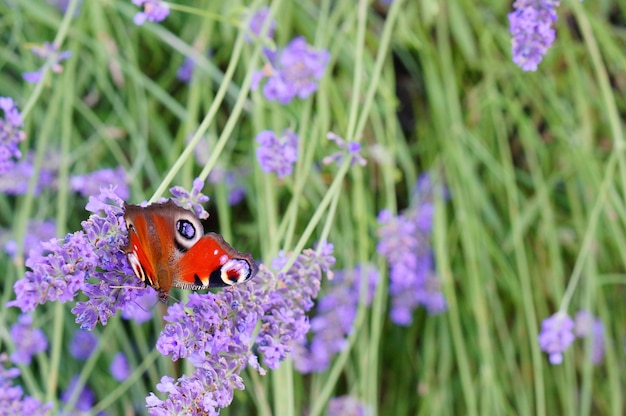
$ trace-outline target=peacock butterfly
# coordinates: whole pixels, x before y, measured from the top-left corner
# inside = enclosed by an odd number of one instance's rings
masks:
[[[128,231],[128,243],[124,250],[128,260],[136,276],[143,282],[157,290],[162,301],[166,300],[171,287],[197,290],[218,287],[230,286],[247,281],[256,275],[258,267],[250,254],[239,252],[224,240],[222,236],[214,233],[204,234],[204,229],[199,219],[191,212],[176,205],[172,200],[162,203],[155,203],[144,207],[137,205],[124,204],[124,217]]]

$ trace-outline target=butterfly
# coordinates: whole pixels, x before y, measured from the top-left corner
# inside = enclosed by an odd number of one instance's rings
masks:
[[[204,234],[204,229],[199,219],[191,212],[176,205],[172,200],[162,203],[156,203],[144,206],[124,204],[124,217],[128,231],[128,243],[124,250],[128,260],[136,276],[143,282],[157,290],[160,300],[165,302],[172,287],[196,290],[218,287],[230,286],[248,281],[256,275],[258,268],[251,254],[239,252],[226,242],[221,235],[214,233]]]

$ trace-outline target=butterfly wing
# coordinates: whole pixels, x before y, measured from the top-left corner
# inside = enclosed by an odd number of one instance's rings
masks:
[[[125,219],[128,230],[129,240],[125,252],[132,268],[138,278],[160,291],[170,291],[172,278],[170,270],[170,266],[176,256],[175,248],[173,240],[173,226],[167,216],[160,215],[153,210],[135,205],[125,205]]]
[[[218,287],[230,286],[247,281],[256,275],[258,267],[250,254],[238,252],[219,235],[214,233],[207,233],[189,249],[185,253],[177,262],[174,268],[175,272],[172,285],[177,287],[194,290]]]

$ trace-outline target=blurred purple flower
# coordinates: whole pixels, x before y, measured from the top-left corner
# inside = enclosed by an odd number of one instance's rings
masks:
[[[209,201],[209,197],[201,193],[204,186],[204,181],[197,177],[193,182],[192,190],[190,192],[180,186],[175,186],[169,189],[174,198],[174,200],[177,205],[185,209],[192,211],[198,218],[203,219],[209,218],[209,213],[204,208],[203,204]]]
[[[130,367],[127,360],[125,355],[121,352],[119,352],[114,355],[110,367],[110,371],[114,379],[119,382],[123,382],[130,376],[131,372]]]
[[[516,0],[513,6],[515,10],[508,15],[510,26],[510,32],[512,36],[512,53],[513,61],[525,71],[536,71],[538,65],[555,39],[555,31],[552,26],[558,18],[556,10],[560,3],[558,0]]]
[[[31,48],[31,52],[37,56],[38,56],[50,62],[46,64],[36,71],[30,72],[25,72],[21,75],[25,81],[29,83],[38,83],[42,78],[42,77],[47,64],[54,73],[61,73],[63,69],[61,62],[71,57],[71,51],[63,51],[59,52],[59,46],[48,42],[46,42],[42,45],[36,45]]]
[[[267,173],[275,172],[280,179],[293,173],[293,166],[298,158],[299,136],[294,132],[288,129],[283,132],[282,136],[278,137],[274,132],[267,130],[261,132],[256,136],[256,140],[260,145],[257,149],[257,159],[262,170]]]
[[[30,179],[35,173],[35,169],[34,162],[35,156],[33,152],[29,151],[24,158],[16,162],[10,171],[4,174],[0,174],[0,192],[9,195],[22,195],[27,192]],[[53,154],[46,155],[38,174],[38,179],[33,192],[34,195],[39,195],[44,188],[56,189],[57,174],[60,161],[57,155]]]
[[[56,236],[56,222],[53,220],[29,220],[26,232],[24,236],[23,247],[32,250],[41,251],[41,242],[46,241]],[[19,245],[18,242],[13,239],[13,234],[12,230],[0,230],[0,242],[4,247],[4,251],[13,259],[17,253]]]
[[[245,189],[243,185],[244,181],[243,180],[248,174],[248,168],[243,168],[227,170],[218,166],[212,170],[207,179],[210,184],[219,184],[224,185],[228,194],[228,202],[230,206],[238,205],[243,199],[245,195]]]
[[[137,5],[139,7],[143,7],[143,12],[138,12],[135,16],[133,20],[135,24],[139,26],[145,23],[146,21],[159,22],[163,21],[169,14],[169,7],[166,3],[159,0],[132,0],[133,4]]]
[[[26,365],[30,364],[32,357],[37,354],[48,349],[48,342],[44,333],[41,329],[32,327],[33,320],[31,315],[27,314],[23,314],[18,317],[18,322],[12,326],[10,332],[11,338],[15,343],[15,350],[11,356],[11,361],[16,364],[21,364]]]
[[[326,416],[373,416],[373,409],[355,397],[344,395],[345,396],[336,397],[331,399],[328,406]]]
[[[180,81],[187,83],[191,80],[193,74],[193,70],[195,66],[195,61],[190,57],[185,57],[183,61],[176,74],[176,78]]]
[[[329,132],[326,137],[335,143],[341,150],[328,156],[323,159],[322,163],[326,165],[333,163],[337,163],[337,166],[341,165],[345,156],[349,156],[351,160],[351,165],[357,163],[363,167],[367,164],[366,160],[360,155],[361,147],[360,143],[351,141],[347,142],[333,132]]]
[[[0,119],[0,175],[3,175],[12,170],[16,160],[22,156],[19,145],[26,137],[26,133],[22,130],[23,124],[22,117],[13,99],[9,97],[0,97],[0,109],[3,110],[4,117]]]
[[[260,38],[263,26],[269,16],[270,8],[264,7],[255,11],[247,20],[247,24],[248,28],[253,35]],[[266,33],[265,38],[273,39],[274,32],[276,25],[275,19],[272,19],[268,24],[268,28],[266,29]],[[251,37],[247,35],[246,38],[249,42],[251,39]]]
[[[107,168],[94,171],[90,173],[82,175],[76,175],[70,178],[70,185],[74,191],[85,197],[92,195],[98,194],[101,187],[107,187],[111,185],[116,185],[115,193],[123,200],[127,200],[130,195],[130,191],[128,187],[129,179],[121,166],[114,169]]]
[[[158,292],[148,285],[144,291],[137,296],[133,302],[126,303],[126,304],[122,309],[121,314],[122,318],[129,320],[131,319],[140,324],[153,318],[153,309],[158,300]]]
[[[370,305],[380,277],[377,270],[370,265],[358,265],[353,270],[349,270],[336,272],[333,279],[329,280],[328,291],[318,302],[315,317],[310,321],[312,337],[309,342],[304,336],[296,346],[293,356],[295,368],[301,373],[322,372],[327,370],[333,357],[344,349],[347,344],[347,337],[352,331],[360,299],[361,284],[367,285],[367,296],[365,300],[365,307]]]
[[[539,345],[542,350],[549,354],[549,360],[551,364],[556,365],[561,364],[563,359],[562,353],[568,348],[575,338],[573,333],[574,323],[572,319],[566,314],[562,312],[558,312],[550,317],[543,320],[540,332],[538,338]]]
[[[306,43],[305,37],[296,37],[286,47],[275,53],[266,51],[268,62],[263,70],[255,72],[252,79],[252,90],[256,90],[263,78],[268,77],[267,81],[263,87],[263,93],[269,101],[278,101],[282,104],[288,104],[296,96],[302,99],[306,98],[317,90],[319,81],[325,72],[330,56],[327,50],[318,51]]]
[[[17,378],[20,374],[19,368],[6,368],[5,365],[10,361],[5,353],[0,353],[0,412],[4,415],[41,415],[46,414],[53,408],[53,403],[49,403],[44,405],[39,401],[29,396],[25,396],[22,387],[13,385],[13,379]]]
[[[69,347],[70,354],[77,360],[82,361],[87,360],[91,355],[97,346],[98,342],[98,337],[91,332],[79,329],[75,331],[74,330],[74,334],[70,342]]]
[[[378,220],[379,224],[377,252],[386,258],[390,269],[390,285],[389,292],[392,297],[391,314],[392,321],[399,325],[409,326],[412,322],[413,310],[419,306],[424,306],[429,314],[434,314],[444,311],[447,307],[445,299],[441,291],[439,278],[436,273],[431,243],[432,219],[434,212],[434,208],[432,200],[432,184],[429,176],[425,174],[418,181],[422,186],[415,188],[420,190],[412,196],[411,207],[395,217],[388,211],[384,210],[379,213]]]
[[[169,394],[163,401],[152,392],[146,399],[150,414],[218,414],[218,409],[228,406],[232,400],[234,390],[244,388],[240,373],[247,365],[264,375],[264,370],[259,364],[257,354],[262,355],[264,364],[274,370],[292,349],[295,341],[303,336],[310,328],[305,314],[313,305],[313,300],[319,289],[322,273],[329,273],[334,261],[332,254],[332,245],[326,244],[319,251],[307,250],[300,254],[291,268],[284,272],[272,273],[262,265],[256,278],[243,285],[229,287],[218,293],[190,294],[188,302],[184,305],[179,303],[170,306],[164,319],[168,322],[157,342],[157,348],[163,355],[171,355],[173,360],[186,357],[197,368],[191,376],[184,375],[177,380],[164,376],[157,388],[160,392]],[[260,319],[260,329],[255,338],[257,323]]]
[[[597,365],[602,362],[605,353],[604,336],[604,326],[600,319],[593,316],[589,311],[581,310],[576,315],[574,321],[574,335],[579,338],[585,338],[590,336],[592,339],[592,362]]]
[[[74,406],[74,410],[81,412],[86,412],[90,411],[93,406],[95,402],[95,395],[92,390],[87,387],[88,386],[83,386],[82,389]],[[78,386],[79,378],[78,376],[73,376],[67,388],[61,395],[61,401],[66,404]]]

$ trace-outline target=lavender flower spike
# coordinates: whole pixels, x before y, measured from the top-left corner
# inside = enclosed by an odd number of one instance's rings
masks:
[[[572,319],[566,314],[562,312],[559,312],[546,319],[542,322],[542,327],[538,337],[538,341],[541,349],[549,354],[549,359],[551,364],[556,365],[561,364],[563,359],[562,353],[571,345],[575,338],[573,333],[574,323]]]
[[[133,20],[135,24],[139,26],[146,22],[146,21],[159,22],[163,21],[169,14],[169,9],[168,4],[159,0],[132,0],[133,4],[143,8],[143,12],[138,12],[135,16]]]
[[[197,177],[193,182],[192,191],[190,192],[179,186],[175,186],[169,189],[174,198],[174,202],[182,208],[193,211],[196,216],[202,219],[206,219],[209,217],[209,213],[204,208],[202,204],[209,201],[209,197],[201,193],[201,191],[204,186],[204,181]]]
[[[510,26],[510,32],[512,36],[512,51],[513,61],[525,71],[536,71],[538,65],[555,39],[555,31],[551,26],[557,19],[556,9],[560,2],[557,0],[516,0],[513,6],[515,10],[508,15]]]
[[[16,344],[16,348],[10,358],[13,363],[26,365],[30,364],[32,357],[37,354],[44,351],[48,348],[48,342],[46,337],[42,330],[38,328],[32,328],[33,320],[31,315],[24,314],[19,316],[18,323],[12,326],[10,330],[11,338]]]
[[[12,170],[16,159],[21,158],[21,153],[19,149],[19,144],[26,139],[26,134],[22,129],[23,123],[21,114],[12,98],[8,97],[0,97],[0,109],[3,110],[4,118],[0,120],[0,175],[3,175]]]
[[[296,96],[302,99],[306,98],[317,90],[319,81],[325,72],[330,56],[329,52],[325,50],[316,51],[312,46],[308,45],[303,37],[296,37],[287,46],[277,53],[266,51],[269,62],[264,69],[253,74],[252,90],[257,89],[261,80],[265,77],[269,78],[263,88],[263,93],[269,101],[277,101],[283,104],[288,104]]]
[[[171,355],[174,360],[185,357],[197,368],[191,376],[186,375],[176,379],[164,376],[156,389],[169,396],[163,399],[152,393],[145,399],[149,413],[153,415],[180,414],[202,414],[217,415],[220,409],[231,404],[234,390],[244,389],[241,371],[248,366],[264,375],[265,371],[260,365],[258,354],[262,355],[264,364],[274,369],[291,351],[296,341],[308,331],[309,325],[305,313],[314,305],[312,300],[317,294],[323,272],[328,273],[334,261],[332,255],[332,245],[325,245],[319,254],[312,250],[306,250],[298,256],[294,264],[287,272],[274,274],[262,265],[256,278],[242,285],[229,287],[218,293],[209,293],[205,295],[191,294],[186,305],[176,304],[170,306],[164,319],[168,322],[157,342],[157,348],[163,355]],[[259,320],[260,332],[256,333]]]
[[[257,159],[262,170],[267,173],[276,173],[279,179],[289,175],[293,172],[293,166],[298,158],[298,153],[299,137],[295,132],[286,129],[279,138],[274,132],[267,130],[262,132],[257,135],[256,140],[260,145],[257,149]]]
[[[13,385],[13,379],[17,378],[20,374],[19,368],[5,368],[5,364],[9,361],[6,353],[0,353],[0,412],[4,415],[43,415],[52,409],[53,404],[49,403],[44,405],[39,401],[29,396],[25,396],[21,387]]]

